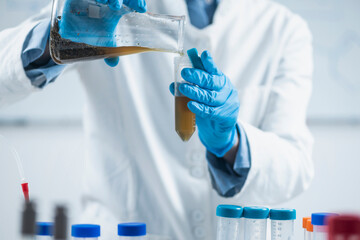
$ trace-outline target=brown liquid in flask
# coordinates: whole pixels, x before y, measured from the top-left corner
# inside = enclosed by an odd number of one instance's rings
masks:
[[[175,99],[175,129],[177,133],[184,142],[188,141],[191,137],[195,131],[195,114],[191,112],[188,108],[187,104],[190,100],[190,99],[184,96],[176,96]]]
[[[50,45],[50,49],[53,60],[58,64],[66,64],[81,60],[92,60],[133,54],[152,51],[163,51],[163,50],[151,48],[136,46],[109,47],[100,47],[87,44],[83,43],[74,42],[70,40],[60,37],[59,30],[58,21],[56,21],[53,28],[51,29],[50,38],[51,38]]]

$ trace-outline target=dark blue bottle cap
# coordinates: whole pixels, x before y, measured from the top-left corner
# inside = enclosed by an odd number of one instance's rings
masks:
[[[243,213],[243,217],[245,218],[256,219],[264,219],[268,218],[269,214],[269,209],[265,207],[258,207],[254,206],[256,207],[244,207]]]
[[[38,222],[37,225],[37,235],[44,236],[52,236],[53,234],[52,235],[53,227],[53,223],[47,222]]]
[[[327,225],[327,222],[326,221],[329,216],[336,216],[339,214],[331,213],[313,213],[311,216],[311,221],[312,225]]]
[[[273,220],[295,220],[296,218],[296,210],[294,209],[280,208],[276,208],[278,209],[271,209],[270,212],[270,219]]]
[[[126,223],[118,224],[118,236],[142,236],[146,235],[146,224],[144,223],[135,222],[131,223]]]
[[[216,215],[220,217],[233,218],[240,218],[242,217],[243,209],[242,207],[234,205],[218,205],[216,211]]]
[[[100,235],[100,227],[99,225],[87,224],[78,224],[76,225],[72,225],[72,237],[82,238],[91,237],[89,238],[99,237]]]

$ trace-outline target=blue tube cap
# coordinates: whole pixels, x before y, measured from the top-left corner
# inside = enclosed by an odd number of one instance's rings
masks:
[[[313,213],[311,216],[311,221],[312,225],[327,225],[327,221],[326,223],[328,217],[332,216],[336,216],[339,214],[331,213]]]
[[[72,225],[72,237],[83,238],[92,238],[99,237],[100,235],[100,225],[86,224],[78,224],[76,225]]]
[[[47,222],[38,222],[37,225],[37,235],[42,236],[52,236],[53,227],[53,223]]]
[[[296,218],[296,210],[294,209],[281,208],[277,208],[275,209],[271,209],[270,212],[270,219],[273,220],[295,220]]]
[[[243,209],[242,207],[234,205],[218,205],[216,211],[216,215],[220,217],[233,218],[240,218],[242,217]]]
[[[145,223],[135,222],[133,223],[126,223],[118,224],[118,236],[142,236],[146,235],[146,225]]]
[[[264,219],[268,218],[269,214],[269,209],[265,207],[258,207],[254,206],[256,207],[244,207],[243,216],[244,218],[257,219]]]

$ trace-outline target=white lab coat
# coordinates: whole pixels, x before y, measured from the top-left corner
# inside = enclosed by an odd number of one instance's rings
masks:
[[[167,87],[173,80],[173,54],[159,53],[147,53],[121,57],[119,65],[115,68],[109,68],[102,60],[80,63],[72,66],[79,72],[86,94],[84,121],[87,151],[84,194],[84,221],[102,224],[103,240],[115,239],[117,223],[127,221],[145,221],[148,226],[148,232],[164,239],[186,240],[193,239],[215,240],[215,208],[218,203],[232,203],[240,205],[269,204],[285,201],[299,194],[308,187],[314,174],[311,153],[313,141],[305,122],[306,110],[311,91],[312,63],[311,35],[305,22],[298,16],[276,3],[265,0],[221,0],[214,17],[214,24],[200,31],[188,23],[186,27],[185,49],[195,47],[200,50],[209,49],[220,68],[231,80],[238,90],[241,106],[238,120],[247,134],[251,153],[251,169],[241,192],[229,199],[222,198],[213,190],[209,178],[204,148],[195,133],[189,143],[183,143],[174,131],[174,100]],[[0,32],[0,106],[22,99],[38,89],[32,86],[23,69],[20,57],[24,40],[29,31],[43,18],[50,17],[49,7],[39,15],[14,28]],[[149,12],[188,16],[185,0],[147,0]]]

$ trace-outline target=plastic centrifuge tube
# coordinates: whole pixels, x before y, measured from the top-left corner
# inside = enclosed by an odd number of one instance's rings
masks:
[[[72,232],[71,234],[74,240],[98,240],[98,239],[100,236],[100,225],[88,224],[75,224],[77,225],[72,225]]]
[[[181,73],[182,69],[187,68],[193,68],[193,65],[188,56],[182,56],[180,57],[176,57],[174,61],[175,63],[175,87],[174,91],[175,101],[175,129],[180,138],[185,142],[189,140],[195,131],[196,128],[195,115],[194,113],[190,111],[187,105],[190,99],[180,93],[179,88],[180,84],[187,82],[182,78]]]
[[[312,222],[314,232],[313,233],[313,240],[328,240],[328,231],[327,218],[331,216],[335,216],[338,214],[330,213],[313,213],[311,217],[311,224]]]
[[[302,222],[302,227],[304,230],[304,240],[307,240],[307,224],[308,220],[311,220],[311,217],[303,217]]]
[[[52,235],[53,237],[52,231],[53,233],[53,223],[45,222],[38,222],[37,225],[37,233],[36,240],[51,240],[53,239]]]
[[[15,148],[4,136],[0,135],[0,142],[2,142],[10,151],[12,155],[15,160],[18,170],[20,178],[21,186],[24,197],[26,201],[29,201],[29,189],[27,180],[26,180],[23,168],[23,165],[19,155]]]
[[[133,223],[126,223],[118,224],[118,232],[119,240],[145,240],[146,238],[146,224],[144,223],[135,222]]]
[[[243,208],[239,206],[233,205],[219,205],[216,210],[217,222],[217,240],[225,240],[234,239],[238,240],[241,233],[243,234],[240,230],[240,219],[242,216]]]
[[[311,222],[311,218],[307,220],[306,229],[306,239],[309,240],[313,240],[313,226]]]
[[[294,209],[290,209],[280,208],[278,209],[272,209],[270,210],[271,230],[271,240],[292,240],[295,238],[294,235],[294,222],[296,218],[296,210]]]
[[[360,238],[360,216],[354,215],[342,215],[338,216],[330,217],[328,222],[329,234],[329,240],[359,240]]]
[[[36,231],[36,214],[35,205],[34,203],[30,201],[26,201],[24,205],[24,209],[22,213],[21,231],[22,239],[25,240],[33,240],[35,239]]]
[[[245,223],[245,232],[244,239],[247,240],[265,240],[266,238],[267,220],[269,213],[269,209],[265,207],[244,207],[243,214],[244,219]]]
[[[67,208],[64,206],[58,205],[60,206],[57,206],[55,211],[54,226],[53,230],[54,240],[67,240],[67,229],[68,223],[67,212]]]

